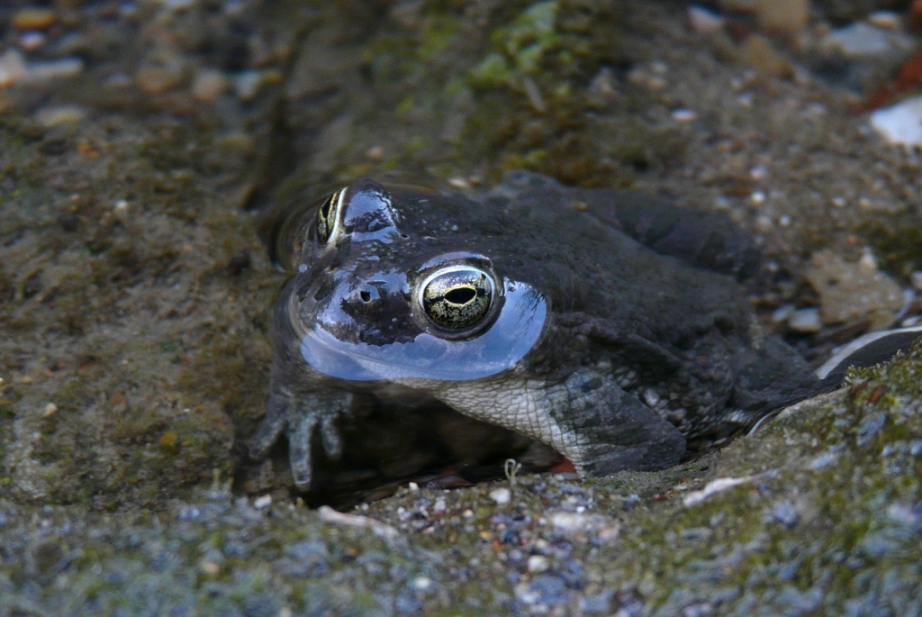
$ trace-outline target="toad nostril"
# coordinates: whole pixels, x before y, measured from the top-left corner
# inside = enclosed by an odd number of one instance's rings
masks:
[[[361,300],[366,303],[370,302],[372,297],[370,292],[366,290],[362,290],[359,295]]]

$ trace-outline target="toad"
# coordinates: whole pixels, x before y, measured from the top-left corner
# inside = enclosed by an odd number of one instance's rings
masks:
[[[779,338],[764,332],[737,280],[754,271],[758,257],[750,241],[721,216],[693,212],[611,190],[569,188],[541,175],[512,171],[497,189],[472,197],[360,179],[309,207],[298,208],[278,227],[277,254],[293,271],[274,306],[274,358],[266,417],[251,443],[251,456],[263,459],[283,433],[288,437],[293,482],[302,492],[311,489],[318,463],[343,457],[345,432],[366,433],[365,442],[386,450],[390,439],[419,428],[449,412],[474,421],[476,440],[500,448],[537,446],[569,459],[581,476],[599,476],[622,470],[656,470],[679,463],[690,449],[711,446],[753,425],[770,411],[815,392],[819,382],[802,358]],[[376,433],[371,416],[386,408],[405,428]],[[462,422],[438,440],[462,440],[467,426]]]

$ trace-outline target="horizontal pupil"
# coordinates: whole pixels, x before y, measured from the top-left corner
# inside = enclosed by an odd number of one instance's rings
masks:
[[[466,304],[476,297],[476,291],[474,288],[467,286],[457,287],[447,292],[444,297],[447,302],[457,305],[461,305]]]

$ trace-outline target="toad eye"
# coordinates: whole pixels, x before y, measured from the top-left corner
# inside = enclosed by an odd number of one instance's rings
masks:
[[[495,291],[493,279],[487,272],[475,267],[462,265],[442,268],[431,274],[421,283],[419,294],[419,302],[428,319],[442,328],[457,330],[468,328],[480,322],[487,316],[494,301]]]
[[[317,238],[321,244],[329,244],[333,242],[338,231],[343,198],[346,188],[331,194],[321,205],[316,214],[316,222]]]

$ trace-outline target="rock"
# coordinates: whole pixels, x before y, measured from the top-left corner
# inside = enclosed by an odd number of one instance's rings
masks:
[[[904,301],[902,290],[897,283],[884,273],[877,270],[876,264],[865,259],[851,264],[827,249],[814,254],[805,278],[820,296],[820,314],[824,325],[846,323],[866,318],[870,320],[873,329],[882,329],[892,324],[896,313],[902,308]]]

